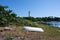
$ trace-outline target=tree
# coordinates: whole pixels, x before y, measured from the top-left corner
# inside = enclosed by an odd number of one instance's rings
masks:
[[[12,10],[7,10],[5,9],[9,7],[6,6],[0,6],[0,25],[8,26],[11,22],[12,24],[14,20],[15,22],[16,16],[17,15],[13,13]]]

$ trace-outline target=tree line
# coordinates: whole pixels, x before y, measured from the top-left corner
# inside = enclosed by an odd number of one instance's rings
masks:
[[[60,21],[60,17],[56,17],[50,16],[48,17],[35,17],[37,18],[31,17],[23,17],[23,18],[34,22],[38,21],[42,22],[41,21],[45,22],[54,21]]]

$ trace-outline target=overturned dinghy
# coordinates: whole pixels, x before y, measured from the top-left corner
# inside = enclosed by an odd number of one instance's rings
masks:
[[[33,31],[39,32],[43,32],[45,31],[41,28],[32,27],[28,26],[24,26],[23,28],[24,30]]]

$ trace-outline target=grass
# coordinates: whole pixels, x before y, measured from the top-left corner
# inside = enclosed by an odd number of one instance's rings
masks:
[[[44,40],[60,40],[60,28],[50,26],[42,24],[34,23],[33,25],[31,24],[33,23],[28,21],[32,26],[36,26],[40,28],[43,28],[44,30],[44,32],[43,33],[39,32],[32,32],[24,30],[23,31],[23,26],[19,26],[15,27],[17,26],[12,26],[13,30],[11,31],[6,31],[0,32],[0,36],[4,36],[4,37],[8,36],[12,37],[13,35],[13,37],[17,36],[21,36],[27,38],[27,37],[34,40],[41,40],[39,39]],[[5,27],[0,27],[0,30],[3,30],[4,28]]]

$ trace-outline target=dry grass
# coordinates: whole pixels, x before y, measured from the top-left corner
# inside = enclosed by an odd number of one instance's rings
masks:
[[[14,29],[10,31],[6,31],[0,32],[0,36],[14,36],[12,37],[18,36],[16,37],[20,36],[18,37],[24,37],[24,40],[60,40],[60,28],[49,27],[48,25],[39,24],[41,25],[36,24],[38,25],[38,26],[44,29],[44,32],[43,33],[39,32],[33,32],[27,31],[22,29],[22,26],[15,27],[17,26],[11,27]],[[0,27],[0,30],[3,30],[4,28],[5,27]]]

